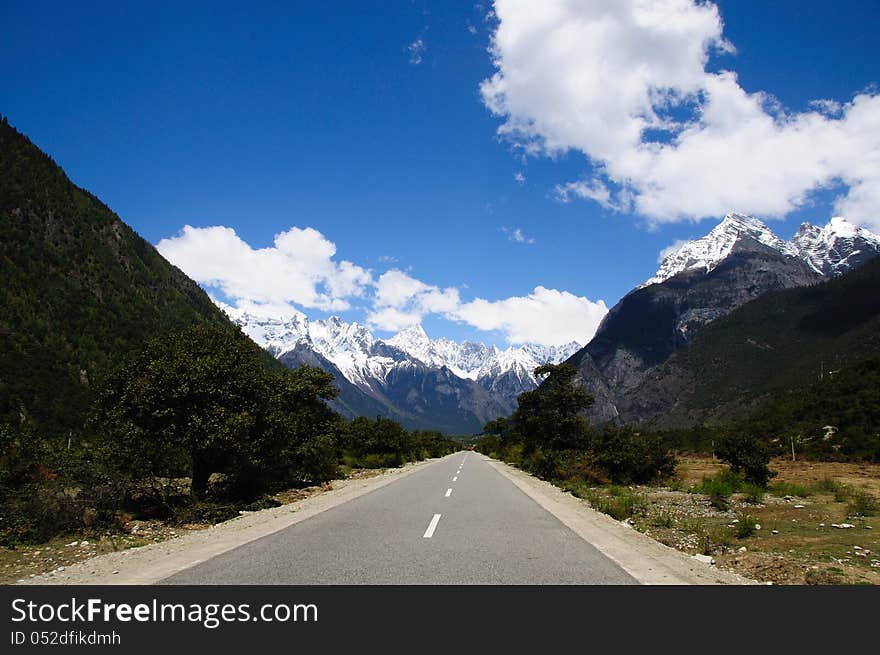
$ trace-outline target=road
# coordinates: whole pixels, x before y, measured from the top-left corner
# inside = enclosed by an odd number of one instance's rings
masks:
[[[413,474],[284,529],[224,553],[163,580],[167,584],[636,584],[636,580],[554,517],[493,468],[483,457],[471,452],[460,452],[441,459]]]

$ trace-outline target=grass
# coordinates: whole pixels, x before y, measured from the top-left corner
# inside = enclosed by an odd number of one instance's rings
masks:
[[[562,488],[583,499],[587,500],[594,509],[606,514],[619,521],[638,516],[646,516],[648,509],[648,499],[646,494],[630,488],[621,486],[609,486],[598,489],[576,481],[562,483]]]
[[[812,496],[817,489],[813,486],[799,483],[780,481],[770,485],[768,490],[773,496],[782,497],[789,496],[805,498]]]
[[[874,516],[878,510],[878,501],[874,496],[865,490],[857,489],[852,489],[848,500],[847,509],[850,514],[856,516]]]

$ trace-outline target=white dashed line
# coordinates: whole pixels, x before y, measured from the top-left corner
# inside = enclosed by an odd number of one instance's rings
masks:
[[[423,536],[423,538],[431,538],[435,531],[440,518],[442,514],[434,514],[434,515],[428,526],[428,527]]]
[[[450,496],[452,492],[452,488],[448,488],[445,494],[445,497],[450,497]]]
[[[459,477],[455,476],[453,478],[453,482],[456,482],[458,478]]]

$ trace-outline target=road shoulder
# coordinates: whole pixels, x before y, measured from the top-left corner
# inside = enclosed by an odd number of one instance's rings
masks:
[[[95,585],[154,584],[174,574],[245,544],[289,527],[325,511],[404,478],[442,459],[412,463],[396,469],[389,469],[373,478],[333,481],[333,489],[286,505],[246,514],[181,537],[136,548],[104,554],[70,566],[63,571],[56,571],[30,578],[20,584],[33,585]]]
[[[494,468],[528,496],[579,536],[617,564],[642,584],[661,585],[705,584],[747,585],[756,583],[737,574],[719,569],[662,544],[618,521],[589,507],[587,503],[565,492],[553,485],[500,461],[481,455]]]

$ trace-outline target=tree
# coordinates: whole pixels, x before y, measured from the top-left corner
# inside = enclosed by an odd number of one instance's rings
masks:
[[[483,435],[497,435],[501,441],[503,443],[511,428],[509,419],[505,417],[501,417],[488,421],[483,428]]]
[[[735,473],[742,473],[746,480],[762,487],[766,487],[770,479],[775,476],[776,472],[769,469],[770,451],[765,442],[757,436],[742,431],[724,436],[719,442],[718,451],[719,458],[729,464],[731,469]]]
[[[272,384],[260,349],[239,331],[225,327],[200,325],[151,340],[132,358],[108,377],[99,391],[91,416],[91,424],[103,432],[124,466],[133,477],[179,474],[181,466],[189,466],[192,494],[199,496],[205,493],[210,474],[232,468],[238,471],[248,470],[280,450],[284,432],[271,424],[267,404]]]
[[[344,429],[344,423],[341,417],[327,406],[326,401],[335,398],[339,390],[334,386],[332,375],[318,368],[303,366],[296,369],[281,371],[270,376],[270,425],[275,434],[272,442],[281,444],[281,450],[274,464],[277,476],[301,481],[322,482],[333,478],[337,470],[337,451],[340,435]]]
[[[515,432],[529,450],[540,447],[556,450],[583,449],[587,446],[587,425],[582,414],[593,402],[592,396],[573,382],[577,370],[569,364],[564,363],[557,365],[545,365],[534,369],[537,377],[548,376],[538,389],[520,394],[518,398],[518,408],[512,416]]]

